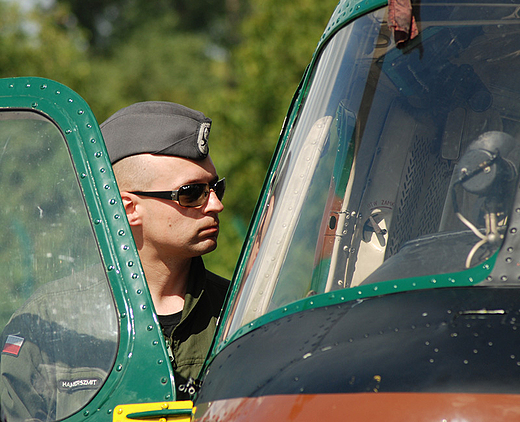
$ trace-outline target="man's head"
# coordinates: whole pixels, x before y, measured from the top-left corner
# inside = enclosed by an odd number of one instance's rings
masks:
[[[217,172],[208,154],[207,144],[211,121],[200,112],[176,104],[164,102],[142,102],[125,108],[117,112],[102,124],[101,128],[133,234],[143,259],[143,254],[153,254],[163,260],[171,256],[186,258],[202,255],[215,249],[219,228],[218,214],[222,211],[223,206],[215,191],[210,189],[218,179]],[[157,197],[157,192],[163,193],[179,191],[182,196],[189,192],[200,192],[201,196],[195,207],[186,205],[185,197],[175,200]]]

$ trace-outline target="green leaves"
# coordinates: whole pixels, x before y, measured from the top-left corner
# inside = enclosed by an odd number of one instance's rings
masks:
[[[34,9],[29,11],[23,12],[18,8],[16,3],[0,1],[0,55],[0,77],[19,76],[40,76],[66,82],[77,90],[85,90],[85,83],[90,71],[90,64],[85,54],[87,46],[82,30],[69,21],[71,17],[65,8],[60,6],[49,10]]]
[[[231,277],[258,196],[290,101],[332,12],[337,0],[175,0],[148,1],[144,0],[119,0],[99,1],[59,0],[45,8],[38,6],[32,11],[22,12],[11,2],[0,0],[0,76],[40,76],[57,80],[78,92],[89,103],[100,123],[117,110],[134,102],[148,100],[163,100],[177,102],[202,111],[213,119],[210,152],[220,175],[228,181],[218,249],[207,256],[206,263],[210,269],[224,276]]]

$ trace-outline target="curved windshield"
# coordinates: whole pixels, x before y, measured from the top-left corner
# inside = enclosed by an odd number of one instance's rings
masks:
[[[241,282],[225,331],[227,337],[253,319],[296,300],[316,294],[389,280],[461,271],[481,263],[493,255],[501,245],[514,193],[520,160],[520,80],[515,73],[520,66],[520,22],[517,5],[494,3],[430,3],[424,1],[414,6],[420,35],[397,49],[387,22],[388,9],[384,8],[359,18],[336,34],[323,51],[316,65],[303,105],[269,186],[269,191],[241,273]]]
[[[0,209],[0,271],[3,277],[0,283],[1,369],[0,388],[2,421],[14,422],[31,420],[48,421],[60,420],[77,412],[88,403],[101,387],[113,366],[118,348],[119,325],[115,306],[98,248],[63,134],[52,121],[40,114],[30,111],[11,111],[3,109],[0,113],[0,190],[3,194]]]

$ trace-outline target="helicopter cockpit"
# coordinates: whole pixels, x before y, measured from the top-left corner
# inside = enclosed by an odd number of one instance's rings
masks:
[[[238,277],[241,281],[224,332],[226,338],[257,317],[295,301],[328,292],[370,285],[376,289],[381,282],[442,274],[458,274],[492,262],[504,241],[515,202],[520,161],[520,80],[515,76],[520,64],[520,6],[496,2],[458,2],[453,4],[422,1],[412,5],[419,30],[417,37],[397,46],[388,23],[388,7],[379,9],[359,18],[335,34],[317,58],[303,101],[289,123],[285,141],[275,160],[277,165],[266,184],[258,223],[252,230]]]

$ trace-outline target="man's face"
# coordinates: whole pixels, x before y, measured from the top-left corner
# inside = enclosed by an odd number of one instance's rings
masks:
[[[162,259],[174,256],[178,258],[190,258],[210,252],[216,248],[219,229],[219,219],[218,214],[225,208],[212,190],[207,200],[202,206],[193,208],[183,207],[177,202],[166,199],[161,199],[139,196],[134,197],[137,211],[140,217],[140,227],[143,245]],[[150,155],[144,156],[146,168],[150,169],[153,179],[147,184],[146,191],[164,191],[177,190],[182,186],[194,183],[215,183],[218,179],[217,173],[212,161],[209,157],[201,161],[194,161],[178,157]]]

